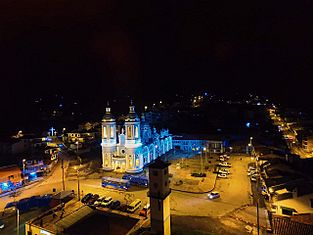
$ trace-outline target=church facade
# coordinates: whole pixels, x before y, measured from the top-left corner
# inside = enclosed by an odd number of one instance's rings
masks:
[[[101,144],[102,148],[102,166],[105,171],[115,171],[131,173],[138,173],[142,171],[145,165],[146,165],[158,157],[161,156],[173,148],[172,141],[172,137],[167,129],[163,129],[159,132],[154,128],[152,129],[150,125],[146,122],[143,115],[140,119],[135,111],[135,107],[131,104],[129,107],[129,112],[126,117],[121,131],[117,130],[116,120],[111,113],[110,107],[106,107],[106,112],[102,121],[102,140]]]

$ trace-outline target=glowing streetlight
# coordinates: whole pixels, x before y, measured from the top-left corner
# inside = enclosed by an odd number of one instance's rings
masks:
[[[79,173],[79,167],[75,166],[74,167],[75,171],[76,169],[77,177],[77,189],[78,199],[80,202],[80,188]]]
[[[79,153],[78,152],[79,141],[76,141],[75,143],[77,146],[77,151],[75,152]]]

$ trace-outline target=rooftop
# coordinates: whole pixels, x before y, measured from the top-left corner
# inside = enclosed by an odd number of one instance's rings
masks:
[[[98,235],[104,234],[113,235],[119,235],[126,234],[144,221],[144,219],[135,214],[128,214],[124,212],[117,211],[106,208],[94,209],[81,203],[76,200],[73,200],[65,205],[64,209],[60,206],[56,207],[29,221],[27,223],[41,228],[51,233],[62,233],[64,232],[69,235],[75,234],[76,235],[82,235],[89,234]],[[101,226],[101,230],[97,229]]]
[[[153,163],[148,164],[149,169],[150,168],[157,169],[163,169],[169,166],[170,165],[171,165],[170,163],[162,161],[160,158],[157,158],[157,159],[152,162]]]
[[[295,209],[296,212],[300,214],[305,213],[313,213],[313,209],[311,206],[311,201],[309,201],[313,198],[313,194],[308,194],[300,197],[283,200],[277,201],[272,204],[274,205],[284,207],[291,208]]]

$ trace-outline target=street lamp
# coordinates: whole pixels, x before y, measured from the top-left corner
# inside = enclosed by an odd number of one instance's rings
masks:
[[[78,200],[80,201],[80,188],[79,173],[79,167],[75,166],[74,167],[75,171],[76,169],[77,177],[77,190],[78,194],[77,192],[78,196]]]
[[[77,146],[77,151],[75,152],[79,153],[78,152],[79,141],[76,141],[75,143]]]
[[[23,173],[23,177],[25,173],[25,167],[26,159],[23,159],[22,161]]]
[[[17,235],[20,235],[20,213],[18,208],[16,208],[16,227]]]

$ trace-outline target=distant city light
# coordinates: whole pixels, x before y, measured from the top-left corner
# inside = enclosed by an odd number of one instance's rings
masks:
[[[246,125],[247,128],[250,128],[251,124],[250,122],[247,122]]]

